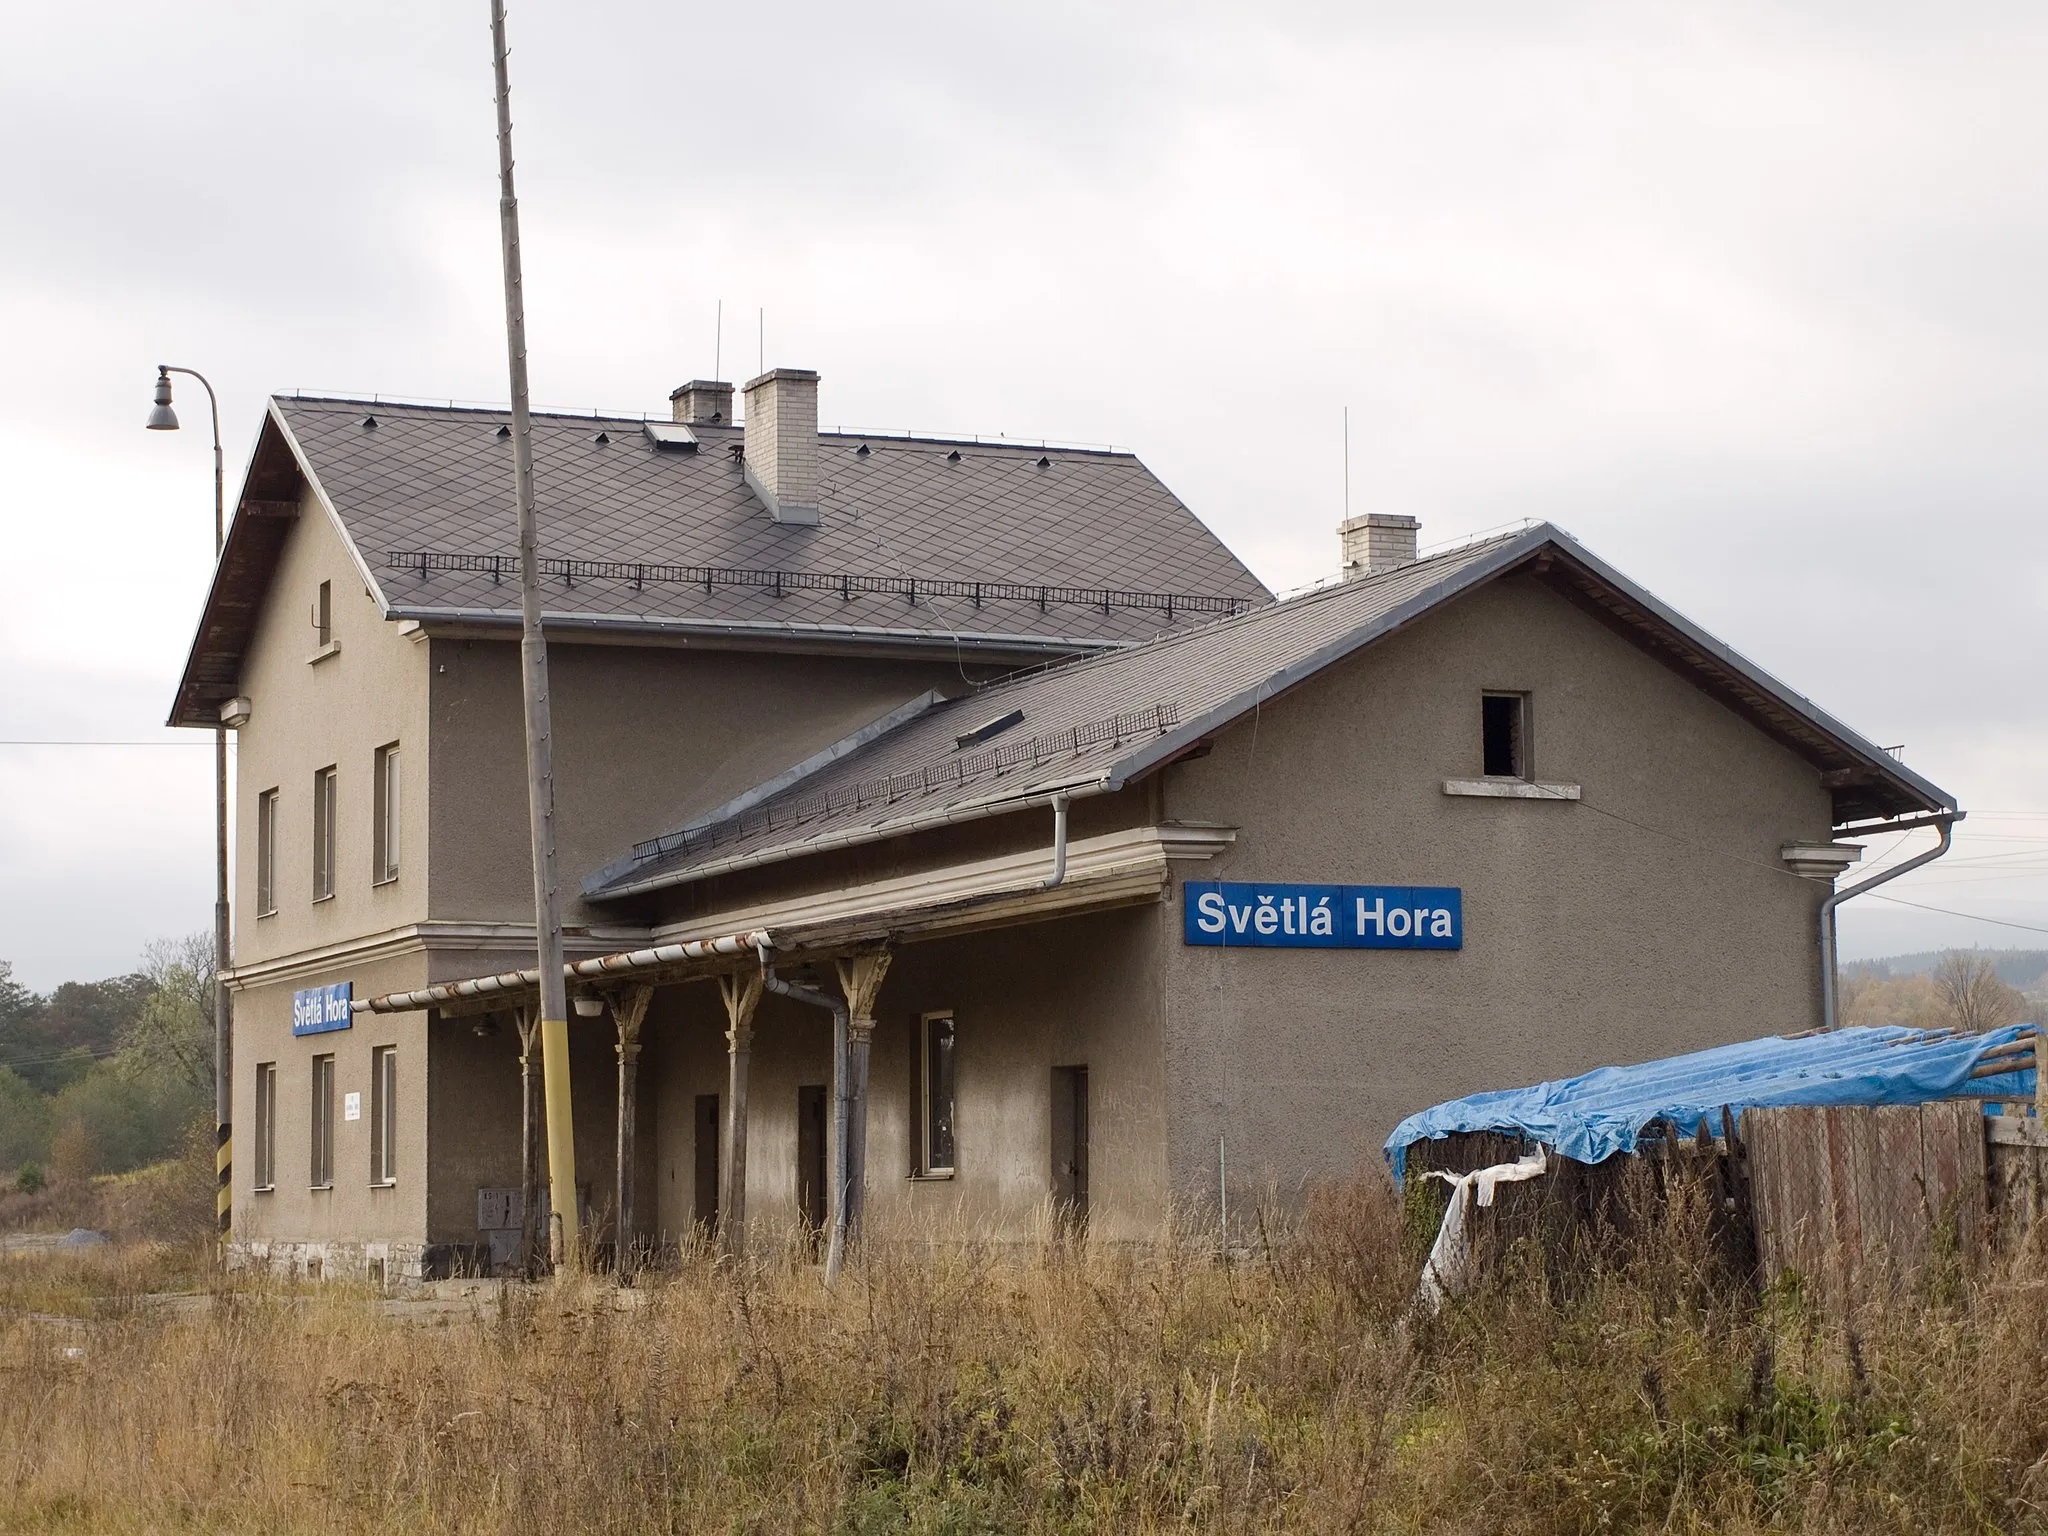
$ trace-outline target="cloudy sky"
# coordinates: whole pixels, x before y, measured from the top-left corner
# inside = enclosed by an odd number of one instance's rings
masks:
[[[711,372],[720,299],[726,378],[767,362],[820,369],[828,424],[1025,434],[1133,446],[1269,583],[1283,589],[1329,572],[1344,498],[1342,413],[1351,413],[1351,506],[1419,515],[1427,544],[1530,517],[1550,519],[1959,796],[1972,815],[1950,860],[1843,911],[1846,954],[1954,943],[2048,947],[2048,798],[2041,642],[2048,586],[2042,407],[2048,375],[2048,9],[2015,5],[1557,3],[685,6],[541,0],[511,14],[535,398],[548,405],[660,411],[673,384]],[[206,926],[211,905],[209,753],[189,746],[20,745],[72,741],[156,742],[210,565],[210,478],[201,397],[181,384],[179,435],[140,430],[157,361],[197,366],[220,387],[231,480],[247,457],[266,393],[300,388],[492,401],[505,395],[486,3],[39,5],[7,0],[0,66],[0,570],[0,953],[33,986],[126,969],[149,939]]]

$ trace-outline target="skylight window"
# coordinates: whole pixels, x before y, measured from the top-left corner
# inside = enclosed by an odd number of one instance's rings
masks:
[[[986,741],[1012,728],[1024,719],[1023,711],[1019,708],[993,718],[956,737],[956,748],[964,749]]]
[[[648,421],[643,424],[646,436],[656,447],[686,452],[695,452],[699,446],[699,439],[688,425],[676,422]]]

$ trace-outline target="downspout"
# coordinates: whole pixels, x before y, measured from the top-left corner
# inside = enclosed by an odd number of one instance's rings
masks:
[[[834,1096],[829,1235],[824,1279],[828,1287],[836,1281],[844,1261],[847,1226],[847,1179],[846,1154],[848,1112],[847,1077],[849,1014],[846,1005],[817,989],[780,979],[768,957],[768,944],[763,939],[758,946],[764,986],[768,990],[801,1003],[830,1011],[833,1017],[833,1090]]]
[[[1052,796],[1051,802],[1055,817],[1054,832],[1053,867],[1051,875],[1043,882],[1042,889],[1050,890],[1062,884],[1066,873],[1068,849],[1068,816],[1070,795],[1064,791]]]
[[[1823,1030],[1832,1031],[1839,1027],[1839,1011],[1837,965],[1836,909],[1844,901],[1897,878],[1942,856],[1951,848],[1953,824],[1964,818],[1965,813],[1957,811],[1934,821],[1940,837],[1936,846],[1895,867],[1844,890],[1832,892],[1821,904],[1819,916],[1822,974]],[[1880,827],[1871,827],[1866,832],[1882,831]]]

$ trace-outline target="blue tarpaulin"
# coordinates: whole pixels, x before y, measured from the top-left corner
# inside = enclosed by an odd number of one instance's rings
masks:
[[[1702,1123],[1717,1134],[1724,1105],[1736,1114],[1755,1106],[1915,1104],[1963,1095],[1997,1099],[2033,1098],[2035,1073],[2031,1068],[1973,1079],[1971,1073],[1987,1051],[2028,1034],[2033,1026],[2022,1025],[1974,1034],[1920,1031],[1899,1027],[1859,1027],[1795,1037],[1770,1037],[1629,1066],[1602,1067],[1576,1077],[1452,1100],[1407,1117],[1386,1141],[1385,1150],[1397,1179],[1403,1175],[1409,1145],[1462,1132],[1519,1132],[1552,1151],[1588,1165],[1634,1149],[1640,1132],[1653,1122],[1669,1119],[1683,1135],[1696,1135]]]

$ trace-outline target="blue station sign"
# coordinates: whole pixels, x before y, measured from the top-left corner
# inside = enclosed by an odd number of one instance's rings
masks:
[[[1426,949],[1462,949],[1462,905],[1460,888],[1245,883],[1184,881],[1184,942],[1192,946]]]
[[[352,982],[342,982],[327,986],[295,991],[293,997],[292,1032],[294,1036],[307,1035],[349,1029],[352,1024]]]

